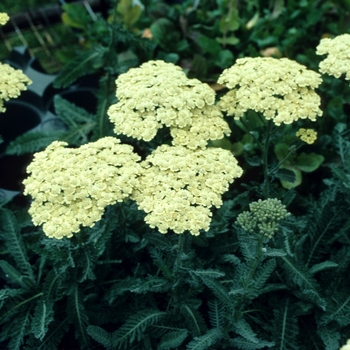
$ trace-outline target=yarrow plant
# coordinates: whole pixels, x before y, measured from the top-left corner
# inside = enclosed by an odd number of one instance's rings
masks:
[[[55,113],[68,129],[51,133],[30,132],[17,140],[28,153],[35,153],[28,170],[24,193],[32,198],[19,210],[14,202],[0,207],[0,284],[0,338],[10,350],[64,349],[176,349],[197,350],[220,349],[339,349],[350,337],[350,305],[348,273],[350,266],[349,232],[350,176],[350,137],[339,104],[345,101],[347,90],[339,97],[334,90],[348,85],[336,80],[329,90],[320,89],[321,75],[289,59],[245,58],[234,61],[232,53],[243,47],[244,35],[237,46],[232,28],[242,23],[241,13],[232,1],[220,1],[221,22],[215,24],[222,32],[222,38],[197,37],[191,29],[196,10],[189,17],[186,4],[180,22],[185,32],[177,46],[187,55],[186,41],[189,37],[202,49],[208,46],[216,67],[228,68],[221,74],[218,86],[210,73],[209,85],[186,76],[185,71],[171,63],[155,60],[134,67],[146,57],[176,58],[176,54],[159,51],[138,57],[136,47],[144,44],[126,31],[122,23],[96,20],[90,28],[98,32],[102,42],[72,62],[55,81],[61,89],[97,65],[101,76],[96,114],[90,113],[57,95],[54,100]],[[134,1],[124,0],[113,6],[113,18],[120,14],[137,28],[142,9]],[[174,38],[167,18],[159,18],[150,27],[149,44],[159,45],[163,32]],[[204,59],[196,53],[196,59],[178,59],[192,76]],[[321,8],[310,1],[297,8],[305,15]],[[248,40],[254,46],[255,27],[262,22],[255,17]],[[66,12],[72,19],[81,15],[75,6],[66,6]],[[229,48],[214,54],[216,39],[220,39]],[[332,118],[319,118],[321,96],[326,117],[334,107]],[[317,137],[316,131],[307,127],[315,120],[320,137],[315,145],[309,146]],[[234,57],[242,57],[253,48],[237,53]],[[296,50],[308,65],[308,55]],[[337,98],[328,104],[327,98],[333,93]],[[293,58],[293,50],[288,50],[288,56]],[[116,92],[111,80],[116,78]],[[200,32],[203,26],[192,27]],[[307,174],[318,170],[314,177]],[[157,13],[164,10],[157,5]]]
[[[333,76],[337,78],[341,77],[344,73],[346,80],[350,80],[350,58],[349,54],[350,48],[350,34],[344,34],[336,37],[332,39],[330,38],[323,38],[319,44],[316,49],[316,54],[321,55],[328,55],[328,57],[321,61],[319,65],[320,71],[322,73],[326,73]]]
[[[174,132],[173,146],[163,145],[154,150],[140,165],[138,156],[132,152],[130,146],[119,145],[117,139],[107,138],[83,146],[78,149],[65,149],[63,142],[54,142],[43,152],[36,154],[34,160],[27,170],[31,175],[24,183],[26,187],[25,194],[31,195],[34,200],[29,211],[35,225],[43,224],[43,229],[47,236],[56,238],[71,237],[73,232],[78,232],[80,225],[92,227],[102,216],[105,207],[131,195],[139,207],[147,213],[145,220],[152,228],[157,227],[161,233],[165,233],[170,229],[177,233],[188,231],[194,235],[198,235],[200,230],[208,231],[211,219],[210,207],[222,205],[221,195],[228,190],[228,185],[243,173],[232,153],[226,150],[205,147],[208,140],[221,138],[230,131],[221,113],[214,104],[216,94],[209,86],[194,79],[188,79],[181,69],[172,64],[159,61],[152,61],[119,76],[117,80],[117,95],[119,102],[111,106],[108,112],[111,120],[115,125],[115,132],[147,141],[151,140],[163,124]],[[73,171],[72,164],[78,164]],[[138,176],[137,182],[132,180]]]

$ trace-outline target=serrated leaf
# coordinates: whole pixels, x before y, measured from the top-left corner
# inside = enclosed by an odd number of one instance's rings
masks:
[[[325,269],[337,267],[340,266],[336,263],[331,261],[324,261],[324,262],[317,264],[316,264],[310,268],[309,272],[312,274],[314,274]]]
[[[13,155],[21,155],[25,154],[38,152],[44,149],[54,141],[59,140],[64,132],[61,131],[47,131],[43,132],[39,131],[35,131],[31,132],[25,133],[18,137],[9,144],[6,149],[6,154]]]
[[[81,77],[85,75],[93,73],[93,67],[94,61],[100,57],[102,53],[96,50],[90,50],[82,53],[77,56],[64,67],[60,73],[56,78],[53,85],[56,88],[64,88],[68,86]]]
[[[160,341],[157,349],[160,350],[165,350],[179,347],[184,341],[188,335],[188,331],[185,329],[180,329],[182,330],[173,331],[168,333],[164,336],[162,337]]]
[[[58,93],[54,98],[53,103],[54,101],[54,108],[57,115],[68,127],[75,126],[80,123],[85,123],[94,120],[95,116],[86,111],[85,109],[78,106],[61,97]]]
[[[5,242],[6,246],[14,259],[18,267],[22,273],[34,282],[34,276],[31,264],[29,264],[27,255],[22,236],[20,233],[20,228],[15,215],[10,210],[2,209],[1,214],[0,212],[1,218],[2,230],[1,234],[2,238]]]
[[[140,341],[144,335],[145,330],[150,326],[160,321],[167,313],[156,310],[143,310],[131,316],[128,319],[117,331],[113,332],[112,337],[113,341],[112,342],[114,347],[119,349],[130,348],[130,345],[135,341]]]
[[[272,248],[268,247],[265,249],[267,250],[262,253],[266,256],[273,257],[279,257],[286,256],[287,254],[284,250],[280,249]]]
[[[191,273],[195,274],[195,275],[200,277],[205,276],[211,278],[219,278],[225,276],[225,273],[223,272],[211,269],[206,269],[208,270],[191,270]]]
[[[112,335],[112,334],[97,326],[95,326],[91,325],[87,327],[87,333],[96,341],[101,344],[107,349],[113,348]]]
[[[191,342],[187,344],[186,349],[191,350],[204,350],[208,349],[224,336],[223,332],[219,329],[217,328],[213,328],[215,329],[211,329],[208,331],[203,335],[199,337],[195,337]]]
[[[53,321],[54,317],[53,316],[53,302],[51,301],[46,302],[43,300],[39,300],[34,312],[34,316],[31,324],[32,328],[32,331],[35,337],[41,340],[45,337],[46,333],[47,333],[49,324]]]

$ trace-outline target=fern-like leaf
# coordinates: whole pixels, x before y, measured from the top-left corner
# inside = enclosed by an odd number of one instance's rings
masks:
[[[202,275],[198,276],[200,277],[202,281],[214,294],[223,304],[226,308],[231,309],[233,308],[233,303],[230,297],[229,298],[229,293],[227,289],[222,286],[219,281],[213,279],[209,277]]]
[[[1,236],[4,240],[7,248],[11,254],[21,272],[26,276],[28,276],[34,283],[34,276],[32,268],[28,261],[28,259],[22,237],[20,234],[20,229],[16,218],[14,214],[9,210],[3,209],[1,212],[2,231]]]
[[[18,137],[9,144],[6,149],[6,154],[13,155],[21,155],[29,153],[33,153],[38,152],[44,149],[55,140],[60,140],[63,131],[34,131],[32,132],[24,133]]]
[[[18,350],[22,349],[22,346],[24,341],[24,337],[27,333],[30,323],[30,308],[27,308],[27,310],[16,316],[16,321],[13,325],[10,335],[10,340],[8,344],[9,349],[14,350]]]
[[[60,73],[55,80],[53,86],[56,88],[64,88],[68,86],[81,77],[85,75],[89,74],[94,70],[93,65],[94,61],[98,60],[101,56],[101,52],[100,52],[95,49],[90,50],[80,54],[67,64]]]
[[[276,349],[296,350],[300,348],[297,341],[297,336],[299,332],[297,316],[295,314],[289,304],[289,299],[287,299],[284,306],[282,305],[277,309],[274,310],[273,330],[272,331],[276,344]]]
[[[91,325],[87,327],[87,333],[95,340],[99,343],[103,345],[106,349],[113,349],[112,334],[106,331],[100,327]]]
[[[60,349],[59,345],[64,335],[68,330],[70,326],[70,324],[67,318],[65,318],[59,322],[52,322],[49,327],[49,329],[45,336],[43,340],[40,340],[35,337],[34,334],[30,334],[26,343],[26,350],[55,350]]]
[[[72,294],[68,296],[67,310],[68,314],[74,325],[76,338],[80,341],[83,347],[89,348],[90,342],[86,332],[88,322],[88,318],[86,314],[85,309],[83,302],[83,295],[77,284],[73,290]]]
[[[145,331],[148,327],[157,323],[166,315],[166,312],[162,312],[158,310],[143,310],[129,317],[125,323],[117,330],[112,334],[112,339],[113,347],[119,349],[130,348],[130,345],[136,341],[140,341],[143,337]]]
[[[230,340],[230,343],[233,347],[233,349],[249,350],[264,349],[267,347],[269,348],[274,346],[275,344],[276,343],[272,342],[261,340],[257,343],[253,343],[242,337],[237,337],[235,338]]]
[[[322,315],[320,324],[325,325],[333,321],[337,322],[341,326],[346,326],[350,324],[350,296],[346,295],[341,295],[338,292],[335,297],[330,301],[329,301],[327,310],[328,312]]]
[[[235,332],[244,338],[249,341],[249,342],[258,344],[259,342],[258,337],[257,339],[256,335],[247,321],[242,318],[235,322],[234,323]]]
[[[267,280],[270,276],[274,270],[276,266],[276,263],[275,259],[270,259],[262,265],[256,273],[253,280],[253,286],[254,290],[251,295],[252,298],[256,297],[260,294],[261,290],[264,286]]]
[[[79,107],[58,95],[54,96],[54,105],[55,111],[57,115],[68,127],[75,126],[81,123],[85,123],[94,120],[95,116],[86,111],[84,108]]]
[[[339,333],[339,331],[333,328],[325,327],[322,327],[318,328],[317,333],[323,341],[325,346],[325,350],[329,350],[338,349],[340,348],[340,343],[341,336]]]
[[[184,304],[182,304],[180,310],[181,313],[185,320],[186,325],[187,327],[194,336],[198,336],[202,335],[205,330],[206,332],[207,326],[206,328],[205,322],[201,314],[196,309],[192,308],[188,305]]]
[[[206,277],[216,279],[214,278],[219,278],[225,276],[225,273],[217,270],[209,269],[205,270],[201,270],[197,269],[199,270],[191,270],[190,272],[199,277]]]
[[[188,335],[188,331],[185,329],[180,329],[182,330],[173,331],[169,332],[161,338],[157,349],[160,350],[164,350],[176,348],[180,346],[184,341]]]
[[[32,326],[32,331],[35,337],[41,340],[45,337],[46,333],[47,333],[49,324],[53,321],[54,317],[53,316],[53,302],[51,301],[46,302],[43,300],[39,300],[35,309],[34,314],[34,315],[31,326]]]
[[[207,331],[206,333],[199,337],[195,337],[189,344],[188,342],[186,349],[191,350],[202,350],[211,349],[209,348],[218,342],[218,341],[224,337],[224,335],[221,329],[214,328]]]
[[[216,299],[212,300],[208,300],[208,304],[209,310],[208,312],[210,317],[210,324],[211,324],[213,328],[223,328],[225,319],[224,318],[225,308],[222,303]]]
[[[312,274],[312,275],[318,272],[325,270],[325,269],[338,267],[338,264],[334,262],[330,261],[324,261],[324,262],[317,264],[316,264],[309,269],[310,274]]]

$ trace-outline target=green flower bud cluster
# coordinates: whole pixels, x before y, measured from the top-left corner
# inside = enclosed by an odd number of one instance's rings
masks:
[[[250,210],[242,213],[238,215],[236,222],[241,227],[246,231],[250,233],[259,233],[271,239],[275,233],[278,229],[278,223],[283,220],[287,218],[290,214],[286,209],[285,205],[282,204],[281,201],[275,198],[270,198],[266,200],[260,200],[253,202],[249,205]]]

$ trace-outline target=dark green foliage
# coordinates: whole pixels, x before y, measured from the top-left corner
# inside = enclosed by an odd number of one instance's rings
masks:
[[[256,113],[247,113],[244,123],[226,117],[233,134],[226,138],[228,149],[237,151],[237,158],[245,174],[233,183],[223,197],[223,206],[214,209],[210,230],[195,236],[170,232],[161,234],[144,223],[144,214],[129,200],[107,207],[102,219],[90,228],[83,228],[70,239],[46,238],[40,227],[32,226],[27,209],[10,202],[0,210],[0,340],[10,349],[47,350],[70,349],[191,349],[339,349],[350,337],[350,283],[348,278],[350,266],[350,145],[348,125],[348,84],[333,81],[328,77],[320,89],[325,110],[324,117],[317,122],[317,130],[321,136],[314,145],[299,145],[304,148],[297,154],[320,153],[325,160],[316,172],[304,177],[301,185],[287,191],[279,180],[293,182],[295,175],[291,170],[279,168],[270,144],[265,148],[268,164],[264,164],[263,152],[254,141],[265,142],[264,123]],[[210,83],[238,57],[257,56],[273,45],[285,57],[294,58],[315,70],[320,58],[305,47],[316,47],[321,36],[342,33],[348,22],[349,8],[343,9],[337,2],[305,1],[185,1],[174,6],[146,0],[143,14],[130,30],[112,18],[117,15],[114,3],[109,21],[98,16],[94,21],[74,7],[66,6],[66,12],[81,26],[76,30],[85,43],[75,51],[75,57],[62,71],[54,85],[64,88],[86,74],[97,73],[99,77],[96,112],[92,114],[57,95],[54,99],[54,108],[62,128],[52,132],[33,132],[20,136],[7,147],[7,154],[37,153],[55,140],[64,141],[74,148],[112,134],[113,127],[108,120],[107,109],[115,101],[115,80],[118,75],[149,59],[162,59],[180,64],[189,75]],[[249,210],[249,203],[269,198],[280,199],[292,215],[281,221],[271,238],[256,232],[247,232],[237,224],[237,215]],[[168,131],[160,130],[155,139],[149,143],[117,135],[132,146],[143,159],[160,144],[170,143]],[[295,131],[309,122],[304,120],[283,127],[271,136],[271,142],[282,142],[296,152]],[[143,28],[152,28],[153,40],[140,38]]]

